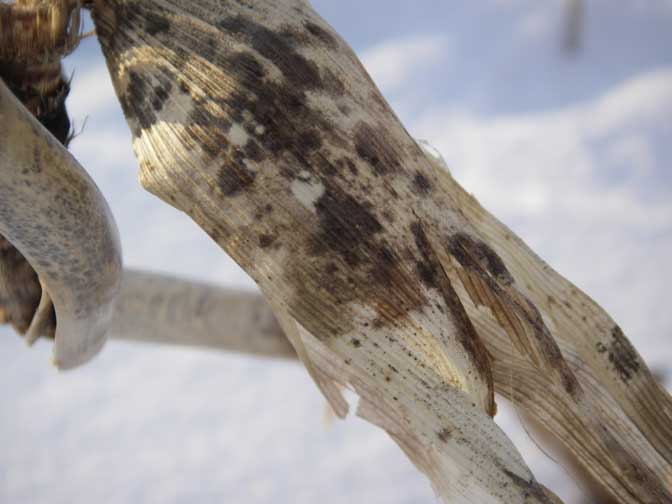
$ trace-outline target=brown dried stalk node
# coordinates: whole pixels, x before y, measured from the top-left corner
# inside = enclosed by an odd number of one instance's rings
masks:
[[[81,2],[77,0],[20,0],[12,3],[0,3],[0,76],[31,113],[57,138],[63,143],[67,143],[70,129],[70,124],[65,111],[65,100],[69,91],[69,84],[63,76],[61,60],[76,48],[81,38]]]

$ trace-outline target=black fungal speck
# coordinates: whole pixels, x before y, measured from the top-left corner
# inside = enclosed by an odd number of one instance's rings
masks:
[[[152,97],[152,106],[155,112],[159,112],[163,107],[165,103],[168,99],[173,86],[171,81],[166,79],[162,79],[162,83],[154,88],[154,93]]]
[[[355,149],[360,158],[366,162],[372,167],[374,174],[378,175],[382,175],[395,172],[400,168],[399,157],[393,146],[394,144],[392,139],[388,138],[383,128],[374,127],[364,122],[360,122],[355,129]]]
[[[259,246],[262,248],[267,248],[271,246],[275,241],[276,240],[276,236],[268,234],[260,234],[258,240]]]
[[[541,502],[547,502],[548,498],[541,485],[535,479],[527,480],[508,470],[503,468],[503,472],[510,478],[512,482],[521,492],[524,498],[532,497],[539,500]]]
[[[325,247],[336,252],[351,266],[357,266],[362,260],[362,248],[367,243],[362,240],[363,236],[370,238],[384,230],[379,221],[366,207],[352,196],[334,188],[327,188],[324,194],[316,201],[315,206],[320,222],[320,230],[313,241],[313,253],[318,256],[325,251]]]
[[[259,145],[255,140],[249,139],[243,149],[246,158],[256,162],[260,161],[263,157],[263,153]]]
[[[432,186],[430,182],[426,176],[417,171],[413,179],[413,188],[414,192],[422,196],[428,195],[432,191]]]
[[[240,16],[227,17],[218,22],[217,26],[224,31],[244,38],[260,54],[278,67],[287,82],[299,89],[314,89],[321,86],[321,80],[319,71],[315,63],[305,58],[294,49],[291,38],[278,32],[272,30],[247,18]]]
[[[440,431],[437,434],[438,439],[444,443],[447,443],[450,439],[452,435],[452,429],[446,428],[445,428]]]
[[[154,36],[160,33],[167,32],[170,28],[170,24],[168,20],[163,16],[155,13],[147,9],[143,16],[145,25],[145,30],[149,35]]]
[[[612,340],[606,349],[608,352],[608,357],[610,362],[618,373],[622,380],[627,382],[635,376],[639,371],[641,366],[639,358],[636,351],[619,326],[615,326],[611,332]]]
[[[304,26],[309,33],[323,44],[329,48],[334,49],[338,47],[338,41],[329,31],[322,27],[310,21],[306,22]]]
[[[154,122],[154,117],[150,116],[146,113],[137,114],[140,105],[146,102],[150,94],[150,88],[146,79],[140,74],[133,70],[128,70],[128,84],[125,92],[121,97],[121,102],[124,113],[127,117],[134,118],[139,122],[141,128],[144,129],[151,127]]]
[[[326,68],[321,71],[322,82],[325,90],[330,94],[335,97],[342,96],[346,93],[346,87],[344,83],[331,69]],[[345,115],[349,115],[349,110],[341,110]]]
[[[449,249],[451,253],[463,267],[480,274],[486,272],[493,277],[505,285],[510,285],[514,283],[514,279],[497,253],[493,250],[485,243],[472,237],[465,233],[456,233],[449,241]]]
[[[226,196],[234,196],[244,190],[254,182],[256,174],[244,167],[238,164],[227,164],[222,165],[218,172],[218,184],[222,192]]]

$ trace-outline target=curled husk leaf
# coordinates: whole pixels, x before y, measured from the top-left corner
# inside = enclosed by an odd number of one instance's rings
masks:
[[[62,71],[61,59],[76,48],[80,39],[80,2],[72,0],[47,1],[43,0],[25,0],[9,3],[0,3],[0,77],[31,114],[62,144],[67,145],[72,136],[70,123],[65,103],[70,87]],[[21,334],[26,333],[38,307],[41,298],[44,302],[41,319],[44,335],[54,337],[56,324],[53,306],[46,296],[42,297],[42,288],[37,274],[19,251],[0,235],[0,322],[9,323]]]
[[[22,260],[26,259],[37,274],[40,284],[40,300],[26,333],[29,343],[48,331],[53,321],[53,309],[56,321],[54,353],[54,363],[61,369],[71,368],[85,362],[98,352],[103,344],[121,279],[121,254],[117,230],[108,206],[93,182],[67,151],[31,114],[4,83],[0,81],[0,190],[0,234],[16,248],[22,257],[14,255],[16,270],[12,270],[10,282],[35,282]],[[24,284],[11,283],[10,290],[22,289]],[[25,302],[24,296],[19,296],[19,302]],[[34,293],[34,285],[27,290]]]

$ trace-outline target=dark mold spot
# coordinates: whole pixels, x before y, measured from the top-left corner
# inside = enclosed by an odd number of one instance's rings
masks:
[[[576,377],[567,364],[556,342],[544,322],[541,314],[537,307],[528,299],[521,295],[524,305],[513,301],[514,306],[518,314],[531,327],[542,354],[548,364],[558,372],[564,390],[572,397],[576,397],[580,390],[580,386]],[[490,287],[501,296],[507,296],[498,287],[491,282]]]
[[[485,243],[475,239],[465,233],[456,233],[449,241],[449,248],[450,252],[462,266],[469,270],[482,274],[486,272],[497,280],[505,285],[512,285],[514,280],[501,258]]]
[[[602,342],[597,344],[597,351],[600,353],[608,352],[608,359],[623,381],[628,381],[639,372],[641,367],[640,360],[636,351],[619,326],[614,326],[611,332],[612,339],[609,345],[605,346]]]
[[[264,134],[256,139],[259,149],[255,144],[246,155],[255,161],[259,161],[266,155],[278,157],[289,152],[297,162],[291,164],[296,167],[295,171],[286,170],[283,176],[293,179],[302,168],[314,172],[317,165],[324,174],[332,170],[331,163],[320,154],[325,134],[332,144],[338,144],[340,136],[334,129],[333,125],[318,111],[308,107],[304,90],[293,83],[279,83],[266,78],[264,69],[252,53],[243,52],[229,56],[225,63],[228,74],[238,78],[238,84],[234,93],[225,99],[224,105],[228,110],[229,118],[244,125],[251,115],[255,124],[264,127]],[[217,122],[216,118],[206,118],[205,120]]]
[[[416,261],[416,267],[419,277],[423,284],[429,288],[437,288],[436,277],[436,269],[431,266],[431,265],[424,261]]]
[[[503,468],[503,472],[510,478],[514,485],[520,489],[524,498],[532,497],[539,500],[541,502],[546,502],[549,500],[546,493],[541,485],[533,479],[527,480],[508,470]]]
[[[212,158],[218,158],[222,163],[239,164],[248,159],[256,163],[290,154],[295,159],[277,166],[289,166],[282,175],[290,178],[303,169],[333,175],[333,163],[322,155],[324,139],[328,139],[331,145],[345,147],[347,142],[343,135],[324,114],[308,105],[306,92],[316,90],[335,95],[346,92],[343,83],[327,68],[323,76],[317,65],[299,52],[297,40],[316,40],[328,44],[330,35],[317,25],[309,25],[299,31],[303,38],[287,30],[275,31],[242,16],[228,16],[216,23],[222,33],[216,33],[195,24],[185,23],[178,27],[182,36],[163,36],[161,41],[168,64],[143,67],[142,71],[131,69],[127,74],[129,85],[121,101],[126,116],[137,121],[139,129],[133,131],[136,136],[159,120],[170,89],[164,84],[155,89],[156,80],[166,79],[193,98],[194,106],[187,121],[187,131],[182,140],[186,148],[192,150],[198,145]],[[115,9],[115,16],[99,14],[107,20],[101,28],[104,38],[101,42],[107,58],[117,58],[122,49],[132,44],[127,34],[147,30],[158,33],[177,31],[170,12],[159,8],[152,11],[141,6],[134,12],[127,8]],[[229,146],[224,134],[234,122],[241,124],[255,139],[239,150]],[[232,82],[226,93],[220,93],[219,87],[206,79],[221,73]],[[282,78],[268,77],[266,65],[273,65],[280,71]],[[232,41],[239,42],[254,50],[231,52]],[[180,75],[167,75],[168,69],[174,66]],[[253,134],[257,125],[265,128],[262,135]],[[116,26],[112,26],[111,18],[116,18]]]
[[[314,237],[312,250],[315,255],[322,255],[328,250],[337,252],[349,266],[356,266],[362,262],[363,250],[366,246],[366,241],[363,237],[372,237],[381,232],[383,228],[377,218],[361,203],[357,201],[354,197],[339,190],[326,188],[325,193],[316,201],[315,206],[320,222],[320,232]]]
[[[254,183],[256,174],[250,171],[243,166],[236,164],[225,164],[220,169],[218,173],[218,184],[222,192],[226,196],[234,196],[241,192]]]
[[[200,125],[194,121],[187,128],[188,135],[185,140],[188,149],[191,144],[199,146],[206,156],[213,160],[228,153],[230,162],[242,162],[243,155],[239,149],[231,148],[225,133],[230,128],[230,124],[224,120],[221,120],[217,128],[210,128]],[[191,113],[190,118],[196,115]]]
[[[393,148],[394,143],[387,136],[382,128],[375,128],[364,122],[359,122],[355,129],[355,149],[360,158],[369,164],[376,175],[382,175],[398,171],[400,165],[397,152]]]
[[[350,340],[352,341],[351,342],[354,348],[360,348],[362,345],[360,340],[355,338],[354,338]]]
[[[262,150],[260,146],[255,140],[249,139],[243,149],[244,154],[246,158],[256,162],[259,162],[263,158],[263,154]]]
[[[390,223],[394,223],[395,221],[395,216],[388,210],[383,210],[382,215],[385,220]]]
[[[308,60],[293,48],[292,39],[286,34],[275,32],[251,20],[241,16],[228,17],[218,22],[217,26],[225,32],[239,36],[249,43],[258,52],[278,68],[289,83],[296,88],[305,90],[318,88],[322,84],[318,68],[314,62]]]
[[[415,193],[424,196],[428,195],[432,191],[432,186],[430,182],[426,176],[420,172],[416,172],[413,181],[413,189]]]
[[[138,121],[142,129],[150,128],[154,123],[154,117],[149,118],[146,113],[139,113],[142,105],[148,97],[150,88],[144,76],[133,70],[128,70],[128,84],[125,92],[121,97],[121,104],[125,115]],[[140,132],[134,132],[137,137]]]
[[[160,85],[154,87],[154,93],[152,97],[152,106],[155,112],[159,112],[163,107],[170,95],[173,85],[171,81],[167,79],[163,78]]]
[[[261,234],[258,238],[259,245],[262,249],[270,247],[275,241],[277,238],[276,236],[267,234]]]
[[[154,36],[160,33],[167,32],[170,28],[170,24],[166,18],[161,15],[154,12],[150,10],[144,12],[143,16],[145,23],[145,30],[149,35]]]
[[[253,53],[249,52],[239,52],[232,55],[230,59],[230,67],[236,70],[236,74],[242,77],[246,81],[253,83],[260,83],[266,76],[266,70]]]
[[[440,431],[437,434],[438,439],[444,443],[447,443],[450,439],[452,435],[452,429],[446,428],[445,428]]]
[[[308,152],[317,150],[322,146],[322,142],[321,137],[317,131],[313,130],[309,130],[302,135],[301,142],[302,147]]]
[[[307,251],[321,274],[316,277],[305,273],[305,260],[298,257],[287,269],[287,273],[296,289],[295,296],[297,304],[305,303],[306,296],[301,287],[309,284],[321,291],[320,299],[311,299],[309,310],[313,313],[323,310],[333,315],[333,321],[323,316],[320,323],[329,323],[334,335],[339,335],[351,328],[353,316],[345,306],[350,303],[361,303],[375,310],[376,329],[398,324],[410,310],[417,309],[427,304],[426,295],[419,287],[416,279],[409,275],[397,252],[381,236],[383,228],[368,202],[357,199],[323,176],[320,180],[326,191],[315,203],[319,229],[310,237]],[[334,306],[344,307],[334,311]]]
[[[327,68],[326,68],[321,71],[323,86],[324,90],[333,96],[337,97],[345,95],[346,87],[343,82],[334,72]],[[348,115],[350,111],[343,111],[344,115]]]
[[[537,344],[547,364],[558,372],[563,388],[574,398],[580,389],[579,384],[574,374],[568,366],[556,342],[545,324],[541,313],[535,305],[519,292],[514,296],[506,289],[513,288],[514,280],[501,258],[485,243],[475,239],[465,233],[457,233],[450,238],[447,245],[448,249],[455,259],[468,271],[480,277],[487,285],[491,292],[497,296],[505,310],[512,310],[517,317],[529,325],[532,330]]]
[[[339,45],[337,40],[329,31],[322,27],[312,22],[308,21],[304,25],[306,29],[313,37],[317,39],[323,44],[328,47],[332,49],[336,49]]]

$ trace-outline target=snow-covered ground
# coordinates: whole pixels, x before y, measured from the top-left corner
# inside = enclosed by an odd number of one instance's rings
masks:
[[[571,54],[563,47],[566,0],[485,0],[452,2],[433,0],[315,0],[314,5],[354,47],[412,134],[437,146],[463,185],[522,237],[553,266],[594,297],[615,317],[652,367],[672,373],[672,315],[667,294],[672,275],[672,123],[672,1],[666,0],[585,0],[585,23],[580,50]],[[59,375],[48,363],[50,347],[45,342],[30,350],[8,329],[0,329],[0,353],[6,360],[0,368],[0,504],[125,503],[365,503],[411,504],[435,501],[430,486],[383,433],[357,419],[324,425],[324,401],[304,371],[297,365],[215,353],[110,343],[96,360],[80,370]],[[72,150],[107,195],[121,230],[126,264],[252,289],[254,285],[189,219],[139,189],[130,140],[95,41],[89,39],[67,63],[75,73],[69,109],[79,125],[89,116],[84,130]],[[577,487],[560,468],[537,450],[509,411],[496,418],[512,436],[538,477],[570,503],[579,502]]]

